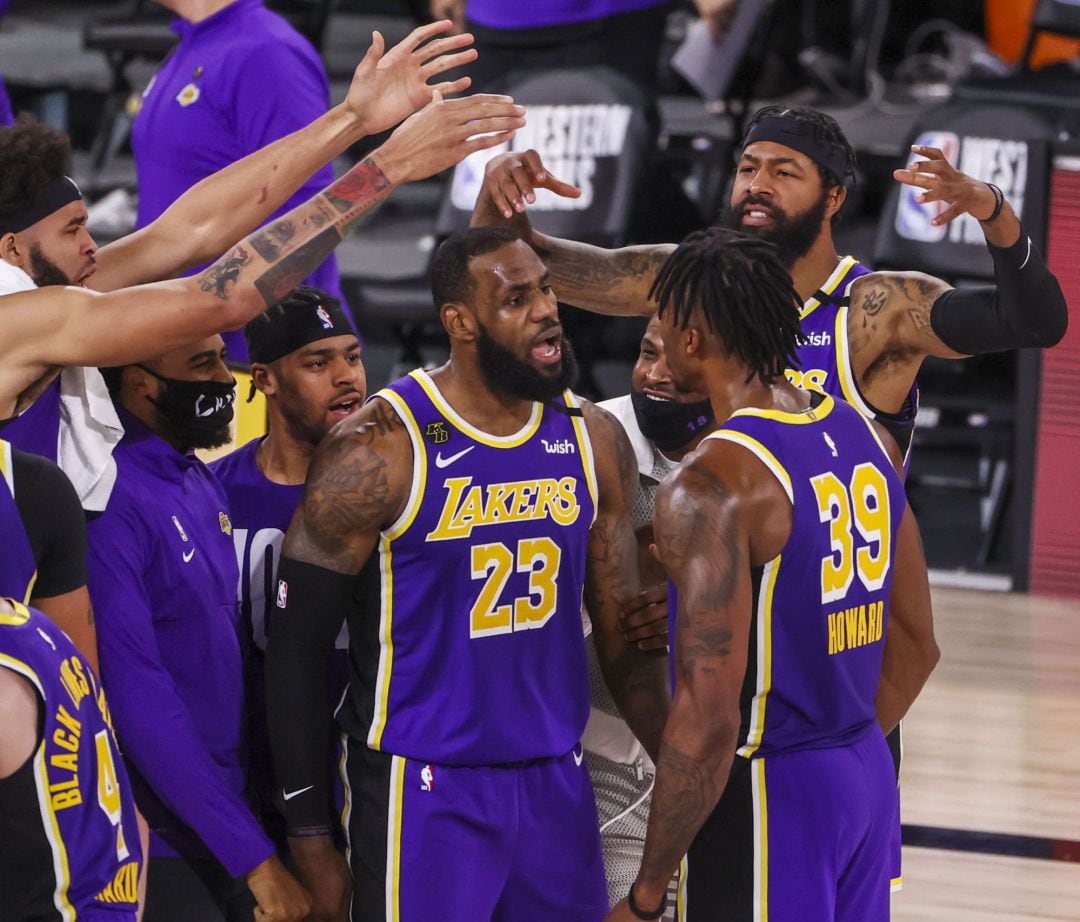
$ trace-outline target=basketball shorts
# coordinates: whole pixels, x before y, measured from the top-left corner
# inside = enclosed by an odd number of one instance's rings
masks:
[[[595,802],[580,748],[559,757],[495,767],[461,767],[430,764],[370,750],[364,743],[348,738],[342,769],[345,785],[344,825],[354,884],[352,918],[369,922],[486,922],[529,922],[534,919],[573,922],[601,922],[608,908]]]
[[[896,783],[892,761],[884,737],[875,726],[854,744],[843,747],[793,752],[748,760],[736,757],[724,796],[693,842],[685,862],[678,900],[679,922],[886,922],[889,918],[890,892],[888,874],[891,835],[896,815]]]
[[[886,738],[889,748],[894,767],[897,790],[897,796],[896,817],[890,845],[889,877],[892,892],[901,890],[903,883],[902,872],[902,835],[900,805],[900,794],[899,783],[903,749],[902,738],[902,724],[900,722]]]

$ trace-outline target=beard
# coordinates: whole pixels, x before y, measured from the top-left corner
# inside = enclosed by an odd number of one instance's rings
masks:
[[[526,361],[522,360],[494,340],[481,326],[478,331],[477,348],[478,365],[488,388],[495,393],[521,399],[540,402],[548,402],[576,384],[578,372],[578,366],[570,343],[564,336],[561,341],[561,360],[553,374],[545,373]]]
[[[231,435],[230,430],[231,422],[223,422],[210,426],[204,420],[202,423],[188,422],[162,412],[159,407],[156,412],[157,420],[154,428],[157,434],[184,453],[194,449],[212,449],[217,448],[229,442]]]
[[[30,247],[29,252],[30,270],[29,274],[34,282],[39,287],[54,286],[58,285],[65,286],[75,284],[57,265],[45,256],[39,244],[33,243]]]
[[[792,216],[763,200],[748,196],[736,206],[725,205],[721,215],[721,225],[759,238],[776,246],[779,255],[786,268],[791,269],[795,262],[806,254],[819,237],[827,205],[827,200],[824,190],[819,200],[804,212]],[[742,216],[754,204],[769,204],[773,225],[767,228],[742,226]]]

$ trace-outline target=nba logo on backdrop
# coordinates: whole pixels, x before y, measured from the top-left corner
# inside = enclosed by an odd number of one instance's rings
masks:
[[[949,207],[945,202],[920,203],[915,199],[925,191],[920,186],[902,185],[895,221],[896,232],[903,238],[923,242],[936,242],[944,239],[947,233],[947,226],[935,226],[930,222]],[[958,136],[950,132],[931,131],[920,134],[914,143],[919,146],[938,148],[950,164],[956,166],[959,158],[960,144]],[[914,156],[913,161],[923,159]]]

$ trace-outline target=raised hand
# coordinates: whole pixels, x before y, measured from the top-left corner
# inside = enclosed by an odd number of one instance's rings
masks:
[[[430,103],[399,126],[383,146],[372,155],[385,175],[395,184],[424,179],[456,164],[473,152],[486,149],[508,142],[516,129],[525,125],[524,109],[507,96],[480,94],[449,100],[442,98],[441,91],[435,90]]]
[[[515,212],[523,213],[527,205],[535,202],[535,189],[544,188],[564,197],[577,198],[582,194],[580,189],[553,176],[544,166],[537,151],[532,149],[522,152],[512,151],[497,156],[487,163],[481,197],[487,196],[493,206],[507,219],[512,218]]]
[[[961,172],[948,162],[940,149],[913,145],[911,150],[925,159],[912,162],[907,168],[895,170],[892,176],[899,182],[920,187],[925,190],[916,200],[921,203],[946,202],[950,206],[930,222],[935,225],[943,225],[967,212],[980,221],[985,221],[994,213],[997,201],[994,191],[984,182],[975,179]]]
[[[372,44],[356,69],[344,104],[363,125],[365,134],[374,134],[390,129],[431,100],[435,90],[445,96],[463,91],[471,85],[470,77],[462,77],[454,81],[429,84],[430,78],[477,59],[477,50],[468,47],[474,41],[471,34],[448,35],[437,39],[455,27],[448,19],[416,28],[400,43],[384,54],[385,42],[380,32],[373,32]]]

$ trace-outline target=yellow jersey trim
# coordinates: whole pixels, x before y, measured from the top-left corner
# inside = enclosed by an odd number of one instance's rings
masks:
[[[749,727],[745,744],[737,750],[737,755],[750,759],[760,747],[765,727],[767,697],[771,690],[772,642],[772,612],[774,596],[782,555],[778,556],[764,565],[758,595],[756,610],[757,617],[756,630],[756,685],[754,698],[751,703]]]
[[[836,289],[842,279],[850,269],[857,261],[853,256],[844,256],[827,280],[818,290],[827,295],[831,295]],[[800,315],[800,320],[804,319],[820,306],[822,302],[814,297],[810,297],[804,303]]]
[[[814,388],[816,393],[821,393],[824,399],[817,405],[809,407],[803,411],[795,413],[777,410],[771,410],[751,407],[743,408],[732,413],[730,418],[745,417],[763,418],[785,424],[804,425],[822,421],[831,413],[835,406],[835,402],[832,397]]]
[[[534,401],[530,417],[522,428],[509,436],[496,436],[479,429],[460,416],[445,399],[429,375],[420,368],[409,373],[421,386],[431,401],[453,426],[473,440],[488,446],[498,448],[515,448],[527,442],[538,430],[543,414],[543,405]]]
[[[768,898],[769,884],[768,812],[765,759],[758,759],[751,762],[755,844],[754,879],[754,907],[753,916],[754,922],[768,922],[769,914]]]
[[[413,473],[409,496],[401,515],[382,532],[388,540],[393,540],[401,536],[411,525],[419,511],[425,493],[427,473],[427,453],[423,443],[420,427],[411,410],[402,398],[397,393],[390,390],[381,390],[373,396],[385,400],[402,420],[411,443],[413,455]]]
[[[758,457],[777,479],[791,502],[793,503],[793,488],[790,476],[782,464],[769,449],[753,437],[737,431],[722,429],[706,435],[702,441],[710,440],[719,440],[728,441],[742,446]]]
[[[848,309],[845,305],[837,311],[834,333],[837,345],[836,354],[837,373],[844,399],[866,417],[874,418],[876,414],[872,408],[865,402],[858,389],[851,363],[850,350],[847,332],[848,314]]]
[[[353,800],[351,787],[348,772],[348,745],[349,735],[342,732],[339,736],[341,753],[338,765],[338,771],[343,787],[343,804],[340,816],[341,828],[344,839],[346,859],[351,868],[352,845],[350,831],[350,825]]]
[[[387,834],[386,914],[386,922],[400,922],[400,912],[401,835],[404,789],[405,758],[396,755],[391,757],[390,774],[390,789],[388,801]]]
[[[687,908],[688,904],[687,895],[687,883],[689,872],[689,866],[688,857],[684,856],[680,862],[678,870],[678,879],[676,900],[677,914],[677,919],[683,920],[687,919]]]
[[[49,782],[46,760],[44,736],[38,746],[34,759],[35,790],[43,828],[50,846],[56,885],[53,894],[53,903],[63,922],[74,922],[75,911],[68,897],[70,885],[70,870],[66,850],[49,794]],[[6,654],[0,654],[0,664],[23,676],[33,684],[47,707],[48,703],[42,684],[36,672],[28,663]],[[14,602],[17,611],[26,609]]]
[[[890,879],[890,892],[900,892],[903,888],[903,876]]]
[[[384,534],[379,543],[381,590],[381,605],[379,631],[380,652],[374,699],[374,711],[367,741],[371,749],[380,750],[381,740],[388,719],[390,686],[394,653],[392,630],[393,614],[393,582],[391,542]]]
[[[580,452],[587,485],[593,503],[593,516],[589,526],[595,523],[598,513],[598,499],[599,495],[598,482],[595,469],[595,458],[590,439],[587,426],[583,416],[572,416],[571,419],[575,432]],[[580,408],[580,401],[570,390],[566,390],[563,394],[567,407]]]
[[[15,490],[12,457],[12,447],[10,443],[5,440],[0,439],[0,473],[7,484],[8,489],[14,500]]]

